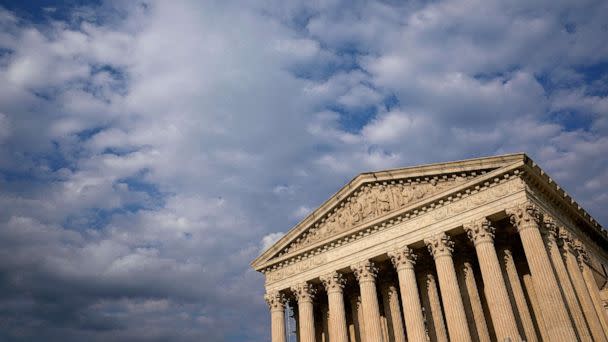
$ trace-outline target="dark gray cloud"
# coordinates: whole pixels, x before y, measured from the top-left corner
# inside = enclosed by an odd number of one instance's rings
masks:
[[[36,22],[0,8],[0,254],[0,340],[183,341],[267,341],[269,319],[262,299],[263,279],[247,266],[262,250],[358,172],[517,151],[527,151],[605,225],[608,181],[607,74],[608,50],[599,38],[606,35],[607,4],[603,1],[530,3],[418,2],[264,2],[252,4],[219,1],[200,3],[187,1],[132,3],[108,1],[96,6],[69,8],[68,16]]]

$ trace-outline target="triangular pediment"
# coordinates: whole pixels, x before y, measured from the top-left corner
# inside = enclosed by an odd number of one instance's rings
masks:
[[[526,160],[525,154],[514,154],[509,155],[427,165],[360,174],[292,229],[282,238],[251,263],[254,268],[266,264],[276,258],[295,253],[312,245],[357,228],[381,217],[387,216],[438,194],[446,193],[487,173]]]

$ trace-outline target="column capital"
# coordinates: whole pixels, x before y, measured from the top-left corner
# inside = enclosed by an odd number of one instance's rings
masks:
[[[413,269],[416,263],[417,257],[413,250],[406,246],[404,247],[397,248],[387,253],[393,265],[397,271],[404,269]]]
[[[426,244],[430,254],[436,259],[440,257],[447,256],[451,256],[454,249],[454,243],[451,239],[450,236],[443,232],[423,240],[425,244]]]
[[[580,240],[576,239],[574,239],[573,247],[574,249],[577,253],[577,259],[581,267],[582,266],[589,262],[589,255],[587,249],[584,244]]]
[[[378,273],[378,269],[373,262],[369,260],[366,260],[355,264],[351,266],[351,270],[354,272],[355,276],[359,283],[370,281],[374,281]]]
[[[558,246],[559,228],[554,218],[548,215],[543,215],[542,222],[542,228],[543,226],[542,234],[544,238],[548,248],[554,248]]]
[[[291,290],[295,296],[298,303],[311,302],[313,301],[317,291],[316,290],[313,285],[306,282],[302,282],[291,287]]]
[[[572,235],[568,230],[563,227],[559,227],[558,232],[558,236],[561,243],[561,247],[567,252],[573,253],[575,252],[574,245],[574,239]]]
[[[464,224],[463,227],[467,234],[470,240],[476,245],[483,243],[493,243],[495,235],[495,227],[493,227],[490,221],[485,218],[483,218]]]
[[[557,239],[559,235],[559,231],[560,229],[556,221],[552,216],[548,215],[543,215],[543,226],[546,231],[546,234],[550,236],[555,239]]]
[[[541,213],[537,206],[530,202],[526,202],[505,210],[510,219],[511,224],[517,228],[518,232],[528,228],[538,228],[541,218]]]
[[[266,294],[265,294],[264,298],[271,311],[284,311],[286,302],[286,298],[284,294],[278,291],[273,291]]]
[[[343,289],[346,283],[346,280],[342,274],[335,271],[332,272],[319,277],[328,294],[329,293],[338,292],[342,292]]]

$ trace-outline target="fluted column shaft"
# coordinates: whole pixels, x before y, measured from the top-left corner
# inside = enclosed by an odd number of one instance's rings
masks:
[[[403,247],[390,252],[388,254],[393,264],[397,271],[401,296],[407,336],[408,341],[426,341],[426,336],[421,306],[414,267],[417,257],[409,247]]]
[[[583,277],[592,299],[599,319],[603,327],[604,331],[608,333],[608,316],[606,315],[606,311],[603,307],[602,301],[597,284],[595,280],[592,272],[588,264],[589,260],[588,254],[586,249],[583,245],[582,242],[577,240],[574,246],[577,252],[579,264],[582,272]]]
[[[574,248],[574,240],[566,230],[561,229],[559,235],[562,241],[562,254],[566,263],[566,267],[571,280],[580,303],[585,318],[590,330],[591,335],[595,341],[607,341],[606,336],[606,332],[603,328],[594,306],[589,290],[585,283],[583,276],[579,267]]]
[[[295,296],[298,303],[299,334],[300,338],[300,342],[315,342],[315,326],[313,302],[314,296],[316,293],[315,289],[308,283],[301,283],[291,288],[291,289]]]
[[[503,245],[499,250],[499,254],[503,261],[503,272],[508,280],[507,285],[507,289],[511,294],[515,303],[514,304],[518,312],[523,331],[525,335],[524,340],[528,342],[537,342],[538,340],[536,332],[528,306],[516,266],[513,258],[512,251]]]
[[[329,341],[330,328],[329,325],[329,310],[328,303],[324,303],[322,302],[318,311],[321,319],[319,323],[320,323],[320,331],[321,332],[316,335],[320,336],[322,342],[326,342]]]
[[[361,304],[360,300],[360,296],[357,294],[353,294],[350,298],[351,312],[354,330],[351,336],[351,342],[363,342],[364,329],[362,319],[362,313],[360,309]]]
[[[345,280],[341,274],[336,272],[331,273],[321,277],[321,279],[328,295],[329,317],[329,337],[331,342],[348,342],[348,334],[346,322],[346,316],[343,295],[343,289],[345,284]]]
[[[365,341],[376,341],[381,342],[383,341],[379,307],[375,279],[378,271],[374,264],[368,260],[352,266],[351,267],[359,283],[363,311],[365,324],[365,331],[366,337]]]
[[[533,315],[535,318],[537,326],[541,341],[550,341],[546,327],[541,310],[539,302],[538,302],[534,283],[533,282],[531,274],[527,273],[522,275],[522,281],[528,295],[529,300]]]
[[[271,313],[271,342],[286,342],[285,319],[285,306],[286,300],[283,294],[276,292],[272,292],[265,295],[265,299],[270,309]]]
[[[490,335],[487,324],[473,269],[471,262],[467,260],[461,260],[458,267],[458,276],[461,290],[464,294],[462,299],[465,299],[465,309],[467,311],[469,326],[472,335],[475,335],[475,331],[477,336],[472,336],[474,341],[487,342],[491,341]],[[469,305],[467,305],[466,298],[468,298]]]
[[[566,300],[567,307],[575,324],[576,330],[581,341],[591,341],[591,335],[584,318],[584,316],[568,274],[558,246],[558,229],[554,220],[549,217],[545,217],[543,222],[545,229],[545,240],[550,257],[557,277],[560,283],[563,296]]]
[[[532,280],[536,289],[536,295],[542,311],[543,318],[547,331],[549,337],[551,341],[576,341],[577,338],[563,299],[562,300],[561,292],[539,230],[538,222],[540,219],[540,213],[536,207],[530,203],[526,203],[515,208],[508,210],[511,221],[518,231],[532,276]]]
[[[436,266],[442,300],[445,313],[450,341],[460,341],[467,342],[471,341],[471,336],[469,331],[462,299],[458,285],[454,264],[452,259],[453,243],[447,234],[442,233],[429,239],[424,240],[434,258]]]
[[[448,340],[448,336],[443,314],[436,280],[432,270],[428,269],[421,275],[419,283],[423,289],[422,298],[423,304],[425,309],[427,326],[429,333],[430,341],[447,342]]]
[[[486,291],[486,298],[497,339],[502,342],[508,338],[512,340],[520,340],[519,332],[504,280],[494,245],[494,233],[495,229],[487,219],[482,219],[464,225],[464,228],[471,241],[474,243],[478,259],[482,277]]]
[[[392,333],[392,341],[397,342],[406,342],[404,325],[400,307],[398,290],[391,282],[381,282],[381,292],[383,299],[385,313],[389,329],[388,330],[388,337],[387,342],[391,339],[391,331]]]

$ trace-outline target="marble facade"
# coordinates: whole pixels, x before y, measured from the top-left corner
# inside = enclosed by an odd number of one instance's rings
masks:
[[[289,335],[301,342],[512,341],[608,341],[608,293],[606,270],[608,266],[608,236],[606,231],[525,154],[499,156],[360,174],[255,260],[251,266],[265,275],[266,299],[270,310],[272,342],[286,342]],[[285,323],[290,318],[287,312],[292,312],[296,325],[289,332]]]

